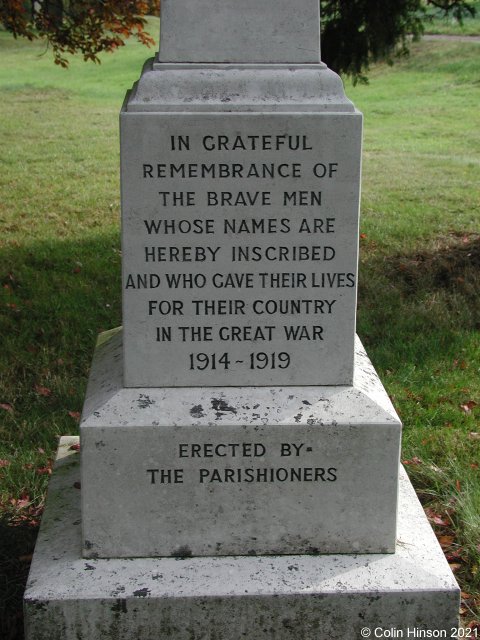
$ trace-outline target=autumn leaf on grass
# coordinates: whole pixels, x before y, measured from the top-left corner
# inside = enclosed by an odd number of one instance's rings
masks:
[[[454,536],[444,535],[438,537],[438,540],[442,548],[444,548],[444,549],[449,547],[453,544],[454,540]]]
[[[446,553],[446,557],[448,562],[451,563],[455,563],[462,562],[464,559],[462,554],[463,550],[461,547],[457,550],[455,550],[451,552]]]
[[[73,443],[69,448],[70,450],[79,451],[80,449],[80,443]]]
[[[404,460],[401,462],[405,465],[418,465],[422,464],[422,460],[416,456],[415,455],[412,459],[408,460]]]
[[[29,506],[30,504],[30,499],[28,495],[24,495],[17,499],[16,498],[12,498],[10,499],[10,503],[17,509],[23,509]]]
[[[41,467],[36,469],[37,474],[42,475],[51,475],[52,473],[52,469],[48,466],[44,467]]]
[[[35,390],[39,396],[40,395],[46,397],[50,396],[52,394],[52,390],[46,387],[39,385],[35,385]]]
[[[32,552],[31,554],[28,554],[19,556],[18,560],[21,562],[26,563],[30,563],[32,560],[33,556]]]
[[[10,465],[12,463],[9,460],[5,459],[0,459],[0,468],[5,467]]]
[[[470,400],[460,405],[460,407],[464,413],[469,414],[470,414],[473,408],[477,406],[476,402],[472,400]]]
[[[68,415],[75,420],[78,421],[80,420],[80,412],[76,411],[68,411]]]
[[[4,410],[9,412],[13,412],[13,406],[8,403],[0,403],[0,408]]]
[[[432,509],[432,508],[429,507],[425,508],[425,512],[429,521],[433,524],[435,524],[439,526],[448,526],[451,524],[448,520],[437,513]]]
[[[480,440],[480,433],[478,432],[470,432],[468,436],[469,439],[472,440]]]
[[[46,464],[46,465],[42,467],[38,467],[35,472],[40,475],[51,475],[52,473],[52,462],[50,459]]]

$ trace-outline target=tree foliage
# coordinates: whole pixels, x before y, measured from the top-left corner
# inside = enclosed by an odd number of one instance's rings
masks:
[[[133,36],[146,45],[153,45],[155,40],[145,31],[146,17],[151,9],[151,2],[140,0],[32,0],[28,3],[23,0],[0,0],[0,20],[4,27],[16,37],[25,37],[31,40],[38,38],[45,39],[52,48],[55,63],[65,67],[69,65],[65,54],[81,53],[84,59],[99,62],[98,54],[103,51],[113,51],[124,44],[126,38]]]
[[[365,74],[371,63],[381,60],[392,61],[394,57],[408,54],[408,44],[411,38],[418,38],[423,32],[424,21],[428,6],[434,6],[444,15],[452,15],[461,22],[466,15],[475,15],[475,10],[469,1],[459,0],[321,0],[322,20],[322,58],[328,66],[338,72],[351,76],[356,80],[365,78]]]
[[[16,37],[43,38],[52,47],[55,63],[64,66],[69,66],[65,54],[81,53],[85,60],[99,61],[98,54],[103,51],[112,51],[124,44],[126,38],[133,36],[146,45],[153,45],[153,39],[145,30],[145,16],[158,12],[158,0],[0,0],[0,23]],[[461,21],[465,15],[476,13],[468,0],[321,0],[322,22],[322,55],[325,62],[335,71],[349,75],[356,79],[362,78],[372,62],[383,59],[390,61],[396,56],[407,53],[409,36],[419,37],[423,30],[423,21],[427,7],[431,6]]]

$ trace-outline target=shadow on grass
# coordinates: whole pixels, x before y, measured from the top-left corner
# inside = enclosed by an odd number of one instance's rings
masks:
[[[97,333],[120,322],[120,256],[118,239],[114,233],[94,236],[76,242],[64,241],[37,243],[24,247],[4,248],[0,250],[0,283],[2,287],[0,294],[1,328],[10,355],[14,355],[14,365],[21,366],[25,361],[30,362],[28,354],[45,348],[59,356],[65,356],[74,363],[87,349],[90,354]]]
[[[24,636],[23,627],[23,619],[22,600],[28,575],[31,557],[34,547],[38,529],[27,526],[9,526],[8,522],[0,518],[0,637],[4,640],[23,640]]]
[[[35,504],[40,504],[47,476],[41,474],[47,459],[54,457],[59,435],[76,433],[89,368],[97,333],[120,324],[120,258],[118,234],[113,233],[83,238],[76,242],[58,240],[0,249],[0,333],[2,340],[0,359],[0,457],[8,465],[0,469],[0,639],[5,640],[20,640],[23,636],[22,598],[37,530],[28,525],[9,526],[9,504],[22,495],[28,495]]]
[[[422,251],[396,255],[379,255],[368,246],[364,248],[360,273],[358,329],[376,365],[382,369],[409,366],[435,366],[440,358],[453,357],[465,346],[465,335],[474,333],[480,329],[480,236],[474,234],[464,235],[453,234]]]

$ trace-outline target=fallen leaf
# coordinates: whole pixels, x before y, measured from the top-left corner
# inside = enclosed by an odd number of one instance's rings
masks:
[[[468,436],[469,439],[472,440],[480,440],[480,433],[476,432],[470,432]]]
[[[68,415],[74,419],[78,421],[80,418],[80,412],[76,411],[68,411]]]
[[[459,480],[457,479],[455,482],[455,486],[457,491],[460,492],[461,490],[461,485]]]
[[[462,549],[461,548],[457,551],[453,551],[446,554],[446,559],[447,557],[448,562],[452,562],[454,563],[459,561],[463,561],[463,558],[461,553]]]
[[[404,460],[402,461],[404,465],[418,465],[422,464],[422,460],[416,456],[415,455],[412,459],[408,460]]]
[[[8,466],[11,464],[11,461],[10,461],[6,459],[0,459],[0,468]]]
[[[37,468],[36,472],[40,475],[51,475],[52,471],[52,469],[48,466],[43,467]]]
[[[449,526],[450,522],[435,512],[434,513],[433,509],[427,507],[425,510],[426,515],[430,522],[439,526]]]
[[[32,558],[33,558],[33,554],[25,554],[27,555],[23,555],[18,558],[20,562],[31,562]]]
[[[461,569],[462,565],[460,563],[456,563],[452,562],[453,563],[449,563],[449,565],[451,569],[454,573],[460,569]]]
[[[360,236],[361,239],[365,239],[367,238],[367,234],[365,233],[361,233]]]
[[[471,400],[461,405],[460,404],[460,408],[467,414],[471,413],[472,409],[477,406],[477,403],[475,401]]]
[[[39,396],[40,395],[46,397],[50,396],[52,393],[51,389],[48,388],[40,385],[35,385],[35,389]]]
[[[79,451],[80,449],[80,444],[78,443],[73,443],[69,448],[70,450]]]
[[[462,599],[467,600],[468,600],[472,597],[471,594],[467,593],[463,591],[461,591],[461,595]]]
[[[13,406],[8,403],[0,403],[0,408],[4,410],[9,412],[13,412]]]
[[[45,453],[45,450],[42,448],[40,447],[37,449],[38,453],[43,454]]]
[[[439,536],[438,539],[439,542],[442,547],[448,547],[452,545],[454,541],[454,537],[452,536],[445,535],[443,536]]]

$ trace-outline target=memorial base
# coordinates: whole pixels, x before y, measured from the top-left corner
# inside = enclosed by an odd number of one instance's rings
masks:
[[[61,439],[57,464],[50,483],[46,509],[42,522],[24,600],[27,640],[160,640],[229,639],[322,640],[368,637],[368,628],[372,637],[449,637],[458,624],[459,589],[406,475],[401,470],[397,546],[395,554],[299,556],[107,559],[84,559],[81,555],[80,471],[78,453],[71,447],[78,439],[66,436]],[[436,635],[422,635],[427,630]]]
[[[116,329],[100,335],[93,359],[80,428],[82,451],[82,517],[85,558],[104,558],[367,553],[392,553],[395,549],[396,519],[401,423],[359,340],[356,345],[354,379],[352,386],[226,387],[124,387],[122,332]]]

